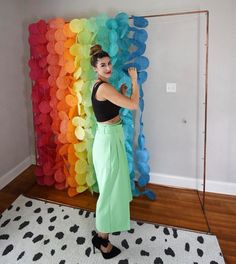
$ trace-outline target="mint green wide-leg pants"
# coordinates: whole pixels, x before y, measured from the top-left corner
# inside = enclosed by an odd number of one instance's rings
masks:
[[[129,175],[128,164],[124,142],[124,135],[121,122],[114,124],[104,124],[98,123],[98,125],[94,140],[92,153],[94,166],[99,190],[99,197],[96,206],[96,228],[99,232],[106,233],[129,230],[130,228],[130,202],[132,199],[132,195]]]

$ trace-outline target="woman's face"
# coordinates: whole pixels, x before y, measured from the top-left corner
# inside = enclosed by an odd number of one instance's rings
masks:
[[[111,77],[112,73],[112,65],[109,57],[105,57],[98,59],[97,64],[95,68],[96,73],[97,71],[98,76],[105,77],[103,78],[109,79]]]

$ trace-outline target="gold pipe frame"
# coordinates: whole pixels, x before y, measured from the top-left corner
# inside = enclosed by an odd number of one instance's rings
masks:
[[[202,14],[200,13],[206,14],[206,34],[205,38],[206,42],[205,44],[206,48],[205,55],[205,71],[204,76],[205,74],[205,98],[204,103],[205,107],[204,112],[205,117],[204,122],[204,154],[203,161],[204,159],[203,170],[203,189],[202,191],[203,195],[203,199],[201,202],[200,196],[199,198],[203,211],[205,211],[205,200],[206,180],[206,170],[207,160],[206,162],[207,154],[207,132],[208,102],[208,59],[209,39],[209,11],[207,10],[194,10],[196,11],[182,12],[168,13],[149,15],[140,16],[138,17],[149,18],[157,17],[172,16],[183,15]],[[199,196],[199,191],[197,188],[198,196]],[[132,17],[129,18],[132,19]]]
[[[199,198],[203,212],[205,209],[205,200],[206,180],[206,168],[207,162],[206,162],[207,142],[207,130],[208,104],[208,59],[209,39],[209,11],[207,10],[193,10],[195,11],[178,12],[172,13],[168,13],[149,15],[139,16],[137,17],[150,18],[157,17],[172,16],[183,15],[202,14],[206,14],[206,34],[205,38],[206,42],[205,44],[206,48],[205,55],[205,100],[204,104],[205,104],[204,116],[205,114],[204,127],[204,154],[203,161],[204,159],[203,172],[203,191],[202,189],[203,195],[203,201],[201,201],[200,196]],[[132,16],[128,18],[132,20]],[[198,193],[198,197],[199,195],[199,190],[197,190]]]

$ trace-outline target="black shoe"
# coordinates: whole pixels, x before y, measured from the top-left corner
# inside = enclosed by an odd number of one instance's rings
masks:
[[[104,239],[98,236],[97,232],[93,237],[92,240],[92,242],[93,246],[99,249],[100,249],[101,245],[104,245],[102,246],[107,247],[109,242],[109,241],[108,239]]]
[[[98,234],[95,234],[92,239],[93,248],[94,254],[95,252],[95,247],[100,250],[101,253],[104,259],[110,259],[114,257],[115,257],[121,253],[121,250],[118,248],[114,246],[113,245],[111,251],[106,253],[101,250],[101,245],[105,247],[107,247],[110,241],[108,239],[104,239],[98,236]]]

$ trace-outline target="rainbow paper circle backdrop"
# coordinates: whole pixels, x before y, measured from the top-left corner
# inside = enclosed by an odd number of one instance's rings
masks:
[[[90,48],[95,44],[100,44],[104,50],[109,53],[113,66],[113,73],[110,81],[118,91],[124,82],[128,88],[126,94],[131,95],[131,81],[127,71],[130,66],[135,66],[138,70],[138,82],[140,86],[140,130],[137,150],[133,150],[134,131],[133,112],[127,109],[121,109],[120,113],[124,122],[125,145],[127,154],[132,192],[134,196],[145,195],[150,199],[155,199],[155,194],[145,187],[150,180],[149,173],[150,169],[148,163],[149,155],[145,145],[145,139],[143,131],[142,113],[144,109],[144,103],[142,85],[147,78],[148,59],[143,55],[146,49],[147,33],[144,28],[148,25],[148,21],[140,17],[131,17],[124,13],[120,13],[113,17],[109,17],[105,15],[101,15],[87,19],[73,19],[68,23],[62,18],[54,18],[47,21],[41,20],[29,25],[29,35],[30,55],[29,63],[30,70],[29,75],[32,81],[32,101],[36,154],[36,165],[35,174],[38,184],[52,186],[59,190],[67,190],[69,196],[72,197],[87,190],[91,192],[98,192],[98,188],[92,158],[92,148],[96,127],[96,120],[92,109],[91,98],[91,92],[96,76],[90,64]],[[135,163],[140,176],[135,180]],[[136,158],[134,162],[134,152]]]

